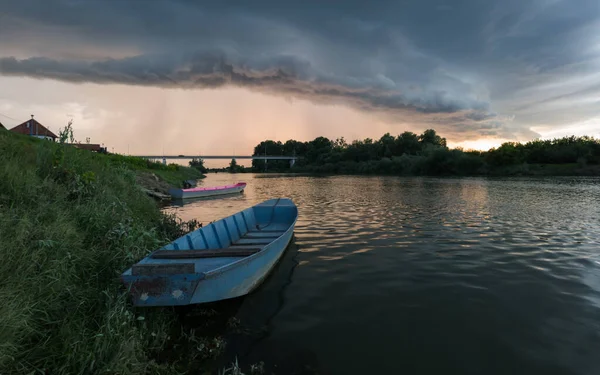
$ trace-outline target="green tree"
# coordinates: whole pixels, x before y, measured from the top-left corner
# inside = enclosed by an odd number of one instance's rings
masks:
[[[395,145],[394,155],[400,156],[404,154],[412,155],[416,155],[421,149],[421,145],[419,142],[419,137],[414,133],[407,131],[402,133],[396,138]]]
[[[204,165],[204,160],[201,158],[194,158],[189,162],[189,166],[194,168],[198,170],[203,174],[208,172],[208,170]]]
[[[240,172],[241,167],[238,165],[235,158],[232,158],[228,168],[228,171],[231,173],[236,173]]]
[[[430,144],[436,146],[446,147],[446,139],[439,136],[434,129],[426,129],[419,137],[419,141],[423,144]]]
[[[323,164],[328,156],[331,152],[333,148],[333,144],[328,138],[324,137],[317,137],[312,141],[308,142],[306,157],[308,163],[312,163]]]
[[[504,142],[499,148],[490,150],[486,156],[487,161],[490,165],[499,167],[500,166],[506,166],[518,164],[525,162],[523,155],[521,143],[515,142]]]
[[[304,156],[306,153],[307,148],[307,144],[305,142],[301,142],[294,140],[288,140],[282,145],[282,149],[283,155],[290,156],[296,155],[297,156]]]
[[[385,133],[377,142],[377,155],[379,158],[383,157],[390,158],[394,156],[395,144],[395,138],[389,133]]]
[[[70,120],[67,125],[63,129],[59,129],[59,134],[58,139],[59,137],[59,143],[65,143],[69,140],[69,143],[75,143],[75,140],[72,127],[73,120]]]
[[[257,145],[254,150],[253,156],[279,156],[283,155],[283,145],[280,141],[266,140]],[[253,159],[252,163],[252,167],[253,171],[258,172],[263,172],[268,166],[268,170],[275,171],[283,170],[289,168],[288,162],[284,160],[269,160],[267,163],[265,160],[257,159]]]
[[[344,152],[348,147],[348,145],[344,137],[340,137],[342,138],[337,138],[333,143],[333,147],[334,151],[339,152]]]

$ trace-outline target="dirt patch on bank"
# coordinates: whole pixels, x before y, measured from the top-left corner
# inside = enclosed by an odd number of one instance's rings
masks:
[[[158,199],[165,200],[170,198],[169,192],[170,184],[162,180],[157,176],[153,173],[145,172],[138,172],[136,175],[136,181],[139,186],[148,194]]]

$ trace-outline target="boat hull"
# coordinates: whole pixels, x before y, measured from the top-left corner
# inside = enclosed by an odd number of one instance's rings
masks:
[[[261,285],[281,258],[289,244],[293,234],[293,228],[290,228],[289,233],[274,242],[264,250],[252,257],[248,257],[242,265],[234,270],[218,272],[213,274],[207,274],[204,280],[197,285],[195,292],[191,299],[190,303],[193,304],[205,303],[234,298],[243,296],[251,292]]]
[[[198,198],[232,194],[241,193],[245,188],[247,184],[239,184],[237,185],[233,185],[226,187],[204,188],[180,189],[174,189],[176,188],[169,189],[169,193],[173,199],[181,199]]]

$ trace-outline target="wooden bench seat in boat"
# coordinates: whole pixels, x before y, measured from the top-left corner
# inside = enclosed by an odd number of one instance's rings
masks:
[[[227,257],[243,257],[252,255],[260,251],[266,245],[270,243],[281,235],[285,231],[277,231],[253,231],[249,232],[238,240],[226,248],[214,249],[199,249],[165,250],[158,250],[151,254],[149,258],[156,259],[191,259],[204,258]]]
[[[167,275],[186,274],[190,274],[195,272],[195,263],[183,263],[161,264],[153,264],[143,263],[133,265],[131,269],[132,275],[141,276]]]
[[[240,257],[253,255],[261,250],[261,248],[256,246],[250,247],[244,247],[240,246],[235,248],[215,249],[182,250],[158,250],[151,255],[151,259],[185,259],[200,258],[223,257]]]

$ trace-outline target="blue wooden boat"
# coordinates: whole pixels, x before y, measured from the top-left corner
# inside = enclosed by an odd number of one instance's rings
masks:
[[[298,214],[297,207],[290,199],[280,198],[266,201],[196,230],[153,252],[127,270],[122,275],[122,280],[130,292],[133,304],[137,306],[168,306],[197,304],[233,298],[247,294],[260,285],[283,254],[291,239]]]

